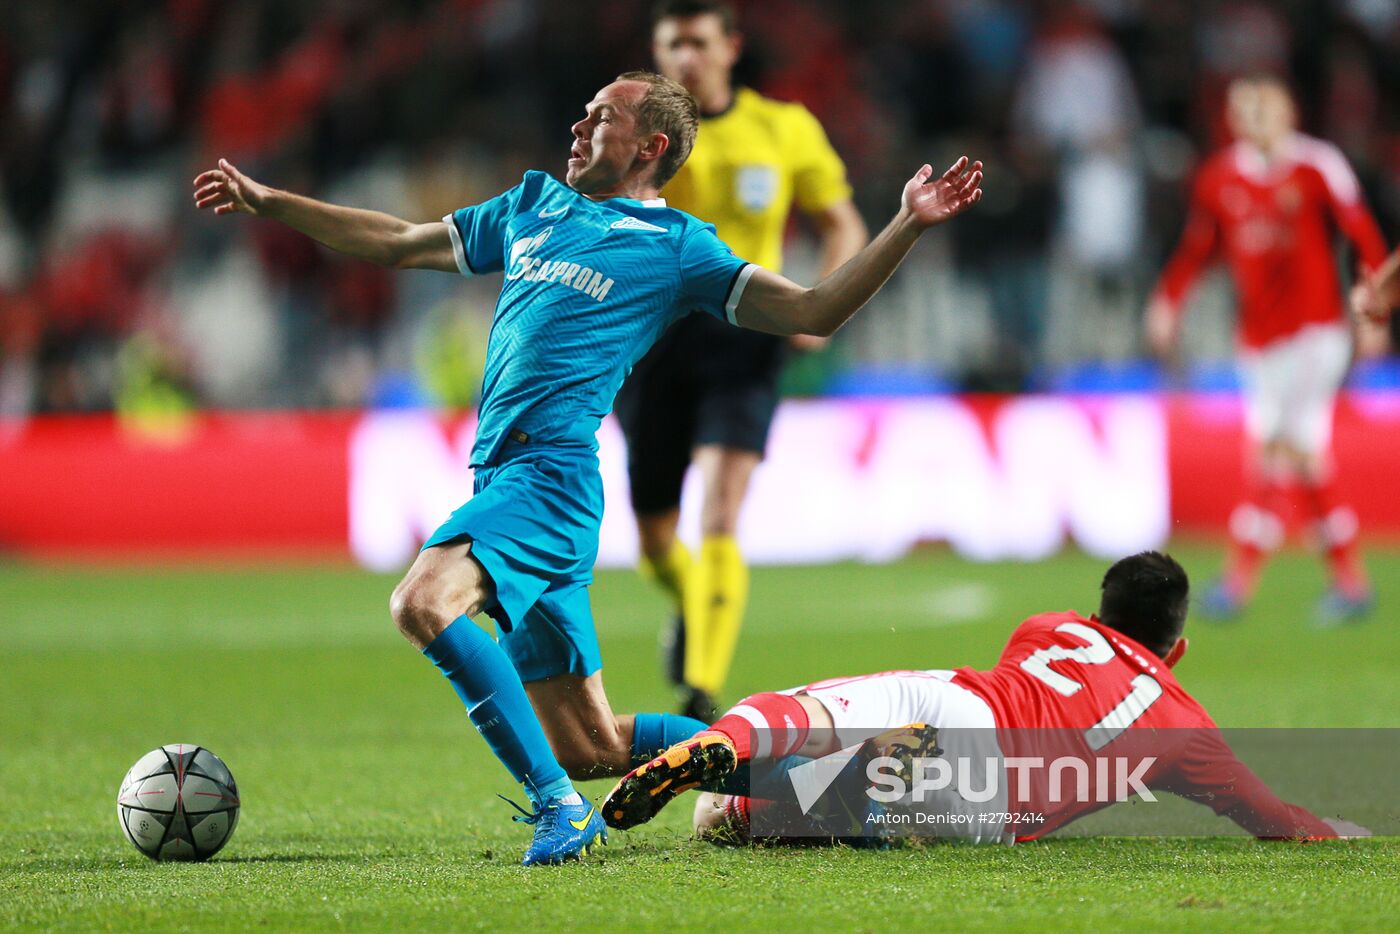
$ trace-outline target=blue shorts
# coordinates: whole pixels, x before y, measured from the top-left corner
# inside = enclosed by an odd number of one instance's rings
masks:
[[[595,453],[587,449],[510,446],[499,463],[475,469],[474,496],[451,515],[424,544],[425,548],[471,539],[471,552],[495,584],[495,602],[486,609],[496,622],[500,643],[525,682],[567,673],[587,676],[603,667],[587,592],[596,560],[603,507],[602,482]]]

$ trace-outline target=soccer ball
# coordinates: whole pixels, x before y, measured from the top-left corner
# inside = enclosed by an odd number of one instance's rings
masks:
[[[139,851],[155,860],[203,860],[215,855],[227,842],[237,825],[240,803],[235,780],[226,765],[208,749],[192,744],[170,744],[141,756],[122,781],[117,800],[119,821],[124,834]]]

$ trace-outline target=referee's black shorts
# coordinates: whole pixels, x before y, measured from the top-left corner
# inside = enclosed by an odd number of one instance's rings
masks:
[[[777,386],[787,346],[782,338],[734,327],[702,313],[693,313],[672,326],[636,366],[616,398],[615,407],[628,444],[630,490],[634,512],[644,515],[666,511],[679,505],[682,485],[695,446],[713,444],[763,454],[777,402]]]

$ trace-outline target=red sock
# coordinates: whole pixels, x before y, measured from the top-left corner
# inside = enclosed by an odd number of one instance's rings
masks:
[[[750,833],[752,799],[746,796],[732,795],[724,795],[724,802],[725,817],[727,825],[746,836]]]
[[[777,758],[793,753],[805,743],[810,725],[807,713],[795,696],[769,692],[749,696],[732,708],[705,732],[719,733],[733,742],[741,761],[757,758]]]
[[[1268,555],[1282,544],[1286,527],[1283,518],[1288,502],[1288,491],[1280,481],[1269,479],[1255,480],[1249,497],[1232,512],[1229,522],[1230,543],[1225,572],[1226,585],[1238,599],[1247,600],[1252,596],[1260,573]]]
[[[1349,594],[1363,593],[1368,587],[1365,572],[1360,560],[1357,542],[1358,523],[1354,510],[1340,503],[1334,477],[1306,487],[1306,498],[1312,517],[1316,521],[1331,573],[1336,586]]]

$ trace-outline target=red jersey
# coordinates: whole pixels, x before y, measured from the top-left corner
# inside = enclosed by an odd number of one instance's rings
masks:
[[[1366,269],[1373,270],[1385,259],[1386,246],[1375,221],[1364,202],[1358,180],[1340,150],[1329,142],[1294,133],[1273,162],[1267,164],[1257,147],[1239,142],[1210,157],[1198,172],[1185,231],[1158,284],[1156,294],[1180,312],[1184,297],[1204,266],[1219,247],[1231,269],[1239,300],[1239,340],[1244,347],[1256,350],[1288,336],[1311,324],[1339,322],[1344,312],[1334,256],[1333,231],[1338,228],[1356,248]]]
[[[1079,800],[1048,801],[1047,787],[1031,788],[1024,809],[1045,815],[1045,823],[1019,839],[1033,839],[1111,803],[1113,795],[1100,795],[1104,787],[1123,778],[1097,766],[1099,760],[1122,759],[1129,765],[1151,761],[1138,775],[1143,785],[1200,801],[1259,837],[1335,837],[1333,830],[1305,809],[1281,801],[1257,776],[1237,759],[1204,709],[1184,690],[1160,658],[1131,639],[1091,618],[1067,612],[1042,614],[1025,621],[1014,631],[996,666],[989,671],[958,668],[952,681],[980,696],[993,711],[1004,756],[1045,756],[1050,745],[1060,754],[1096,763],[1088,778],[1092,793]],[[1009,785],[1015,791],[1018,775],[1008,774]]]

